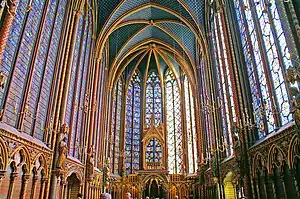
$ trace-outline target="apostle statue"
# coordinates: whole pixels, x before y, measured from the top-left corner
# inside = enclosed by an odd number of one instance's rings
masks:
[[[63,168],[64,163],[67,156],[68,150],[67,143],[67,139],[65,136],[59,143],[58,155],[57,168],[61,168],[59,169]]]
[[[59,138],[63,138],[62,139],[59,143],[58,150],[58,155],[57,168],[58,168],[62,169],[65,161],[67,157],[68,151],[67,140],[66,135],[68,134],[69,130],[69,128],[67,124],[63,124],[60,128],[59,134]]]
[[[94,146],[91,146],[89,149],[87,156],[87,174],[89,178],[93,178],[94,174]]]

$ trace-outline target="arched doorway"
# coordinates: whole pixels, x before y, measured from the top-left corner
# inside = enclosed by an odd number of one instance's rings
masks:
[[[67,189],[67,199],[77,199],[77,194],[80,193],[80,184],[81,184],[79,179],[77,178],[76,173],[75,175],[74,173],[70,175],[67,179],[68,184]]]
[[[158,178],[156,177],[155,177],[148,179],[146,182],[146,187],[144,193],[143,192],[144,198],[148,196],[151,198],[164,198],[165,196],[164,188],[163,185],[162,181]]]

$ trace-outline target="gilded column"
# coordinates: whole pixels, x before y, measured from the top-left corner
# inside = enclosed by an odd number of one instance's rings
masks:
[[[60,105],[59,118],[61,122],[64,122],[65,113],[69,88],[70,81],[72,68],[72,64],[74,53],[77,35],[77,32],[79,20],[82,14],[83,9],[84,1],[80,0],[75,2],[74,3],[73,12],[73,16],[74,20],[72,26],[73,24],[73,27],[70,33],[70,38],[68,46],[69,46],[69,51],[66,55],[64,66],[66,69],[62,79],[63,83],[62,87],[60,91],[61,101]]]
[[[2,170],[0,170],[0,186],[1,188],[2,181],[5,176],[6,171]]]
[[[47,194],[46,192],[47,188],[46,190],[46,184],[48,180],[47,178],[42,178],[41,183],[41,193],[40,198],[47,198]]]
[[[18,176],[18,173],[17,172],[13,172],[11,175],[9,189],[7,197],[7,199],[12,199],[12,197],[14,186],[15,180]]]
[[[16,10],[18,5],[16,4],[18,4],[16,0],[11,0],[13,1],[8,1],[7,4],[9,5],[5,15],[3,21],[0,31],[0,64],[2,59],[2,58],[7,42],[10,31],[15,15]],[[1,19],[1,15],[0,17]]]
[[[32,185],[31,194],[30,198],[33,199],[31,198],[35,198],[36,187],[36,183],[38,180],[39,179],[37,175],[35,175],[33,179]],[[41,189],[42,191],[42,187],[41,185]]]
[[[75,1],[70,1],[71,5],[71,15],[69,29],[69,35],[66,35],[67,41],[64,48],[66,52],[64,58],[63,56],[61,64],[62,68],[62,73],[60,79],[60,83],[57,101],[57,106],[55,118],[54,122],[55,124],[55,133],[52,142],[52,147],[55,151],[53,158],[53,162],[52,164],[54,170],[56,169],[56,161],[58,154],[58,146],[67,131],[65,132],[61,132],[59,123],[62,122],[64,125],[64,120],[68,94],[70,77],[71,77],[72,64],[75,47],[79,20],[81,16],[83,9],[85,1],[81,0],[73,0]],[[51,187],[50,196],[51,199],[55,199],[59,193],[57,191],[58,185],[57,181],[60,181],[59,176],[60,171],[52,170],[52,178],[50,186]]]
[[[26,191],[28,183],[29,177],[30,179],[30,174],[25,174],[23,177],[23,181],[21,191],[22,189],[20,199],[25,199],[26,197]]]
[[[65,180],[62,180],[61,183],[61,188],[62,186],[61,191],[61,197],[59,198],[63,198],[61,199],[65,198],[66,187],[67,183]]]

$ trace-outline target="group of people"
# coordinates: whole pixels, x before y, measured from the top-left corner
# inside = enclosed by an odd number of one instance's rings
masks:
[[[100,199],[111,199],[111,194],[107,193],[103,193],[100,195]],[[131,194],[130,193],[126,193],[125,195],[125,199],[132,199]],[[83,194],[79,193],[77,195],[77,199],[83,199]]]
[[[111,194],[107,193],[103,193],[100,195],[100,199],[111,199]],[[131,194],[130,193],[126,193],[125,195],[125,199],[132,199]]]
[[[111,194],[107,193],[103,193],[100,195],[100,199],[111,199]],[[131,195],[128,191],[125,195],[125,199],[132,199]],[[78,193],[77,198],[78,199],[82,199],[83,195],[80,193]],[[176,196],[175,195],[175,199],[177,199],[180,197]],[[151,198],[147,196],[146,199],[150,199]],[[187,198],[185,195],[184,198]]]

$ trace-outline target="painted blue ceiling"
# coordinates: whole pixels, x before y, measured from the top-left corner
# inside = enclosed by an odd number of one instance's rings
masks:
[[[204,6],[205,0],[181,0],[191,12],[193,12],[196,17],[197,22],[194,21],[190,14],[181,4],[178,0],[125,0],[115,13],[114,11],[119,6],[121,0],[98,0],[99,22],[99,30],[103,29],[107,29],[114,21],[123,15],[128,11],[147,3],[154,3],[168,8],[174,11],[179,15],[187,19],[192,25],[197,26],[198,21],[203,25],[204,17]],[[108,23],[105,25],[106,21]],[[112,16],[111,15],[114,12]]]
[[[110,57],[115,57],[118,52],[120,49],[128,39],[143,27],[146,25],[144,24],[131,24],[122,27],[113,32],[110,36],[109,42],[110,50]],[[110,63],[112,60],[111,58]]]
[[[141,42],[148,39],[156,39],[164,42],[168,44],[176,49],[181,52],[183,52],[183,50],[179,44],[169,35],[162,30],[154,26],[148,26],[148,27],[139,32],[136,36],[130,39],[126,45],[126,46],[121,52],[118,57],[118,59],[127,51],[132,47]]]
[[[144,20],[149,23],[152,19],[155,25],[148,26],[148,24],[137,22],[123,26],[114,30],[108,37],[109,43],[109,60],[110,66],[115,59],[119,59],[131,48],[137,44],[150,39],[155,39],[167,44],[181,54],[188,63],[188,56],[178,42],[182,43],[192,59],[192,62],[195,62],[196,52],[196,41],[194,33],[188,26],[184,25],[183,21],[176,16],[162,9],[157,7],[159,5],[176,13],[187,21],[196,29],[198,25],[202,26],[204,19],[204,0],[124,0],[122,4],[120,5],[121,0],[99,0],[99,21],[98,19],[99,29],[102,33],[127,13],[143,5],[148,4],[148,6],[134,13],[132,13],[119,22],[128,22],[134,20]],[[138,59],[144,53],[142,53],[130,63],[125,70],[126,74],[133,67]],[[167,66],[160,56],[159,62],[162,62],[161,67],[162,72]],[[142,64],[146,61],[145,57],[139,67],[139,68],[143,74],[143,69]],[[175,67],[177,62],[168,57]],[[174,40],[173,35],[178,41]],[[160,26],[161,28],[154,26],[156,25]],[[122,64],[126,63],[125,59]],[[182,2],[185,6],[181,5]],[[197,19],[193,18],[194,15]]]
[[[160,23],[160,24],[174,35],[178,38],[181,42],[188,50],[194,59],[196,55],[196,51],[195,49],[196,43],[194,34],[189,28],[185,26],[180,24],[170,23]]]
[[[155,7],[151,7],[144,9],[137,12],[125,18],[123,21],[127,21],[136,19],[157,20],[163,19],[176,20],[180,20],[175,16],[173,15]]]

